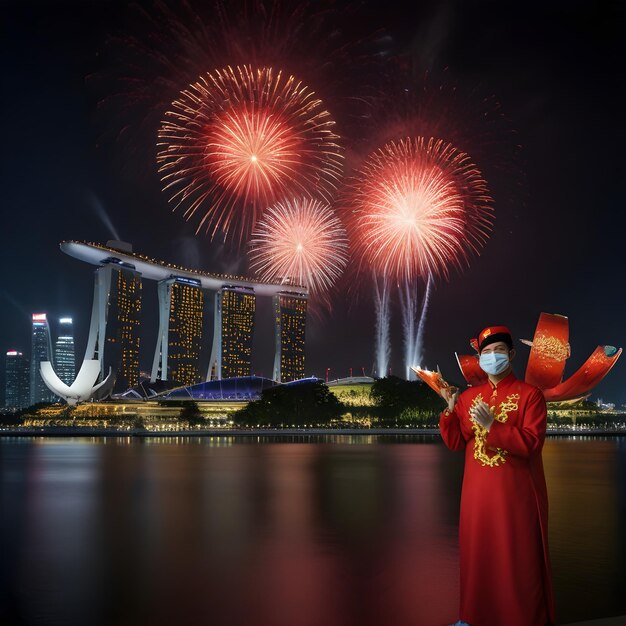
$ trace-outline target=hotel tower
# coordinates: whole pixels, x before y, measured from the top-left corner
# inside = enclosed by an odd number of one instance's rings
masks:
[[[89,335],[85,359],[98,359],[101,365],[99,380],[103,380],[108,374],[110,369],[114,372],[115,378],[112,391],[118,393],[137,386],[139,381],[139,351],[140,339],[139,334],[142,288],[141,276],[132,265],[111,258],[95,271],[94,295]]]
[[[174,277],[158,282],[159,328],[151,376],[151,381],[162,380],[173,381],[182,386],[189,386],[200,382],[200,355],[202,332],[204,297],[200,281],[184,277]]]
[[[253,335],[256,305],[256,298],[254,290],[249,287],[237,286],[224,286],[216,293],[215,302],[213,346],[206,380],[250,376],[251,368],[252,340]]]
[[[273,297],[275,324],[275,355],[273,373],[273,378],[278,382],[287,382],[299,379],[304,377],[305,349],[305,332],[307,308],[307,297],[299,293],[281,292]]]
[[[142,281],[153,280],[157,283],[159,327],[150,376],[152,381],[166,380],[185,387],[207,380],[250,376],[257,297],[271,297],[274,309],[275,352],[274,357],[274,379],[286,382],[304,377],[305,356],[304,351],[308,292],[305,287],[263,282],[250,278],[202,272],[188,269],[134,253],[130,244],[111,240],[106,245],[68,241],[61,243],[62,252],[97,266],[95,271],[94,296],[86,359],[98,359],[101,364],[100,380],[107,376],[110,368],[116,373],[115,387],[104,392],[121,393],[139,385],[139,328],[142,303]],[[214,331],[208,369],[201,371],[204,298],[215,293]]]

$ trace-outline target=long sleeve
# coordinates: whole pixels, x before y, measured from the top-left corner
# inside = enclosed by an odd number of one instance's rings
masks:
[[[495,420],[489,431],[486,442],[489,447],[506,449],[510,454],[527,458],[541,451],[545,438],[547,415],[546,403],[542,392],[538,389],[534,389],[531,393],[525,406],[521,428]]]
[[[444,410],[441,414],[439,423],[441,435],[444,442],[448,448],[454,451],[459,451],[465,449],[466,445],[461,429],[458,410],[460,412],[460,397],[453,411]]]

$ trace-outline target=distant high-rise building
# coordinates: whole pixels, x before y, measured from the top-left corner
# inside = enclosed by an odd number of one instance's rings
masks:
[[[302,294],[283,292],[273,296],[275,323],[275,355],[273,375],[274,379],[279,382],[286,382],[304,378],[305,350],[305,336],[307,305],[307,296]]]
[[[73,327],[73,319],[68,317],[59,318],[59,334],[55,344],[55,369],[56,373],[61,380],[68,385],[71,385],[75,378],[76,372]]]
[[[251,366],[252,341],[254,326],[256,302],[256,297],[253,289],[241,286],[223,286],[216,294],[214,321],[214,338],[207,379],[215,378],[220,379],[250,375]]]
[[[14,410],[24,408],[30,406],[30,391],[29,380],[30,376],[28,359],[22,353],[15,350],[11,350],[6,353],[6,377],[5,408]]]
[[[53,402],[55,397],[45,384],[40,373],[40,361],[51,361],[53,364],[53,355],[50,331],[46,313],[32,314],[32,335],[30,369],[30,405],[42,402]]]
[[[157,379],[174,381],[182,386],[193,385],[201,381],[199,366],[202,332],[204,297],[200,281],[183,277],[172,277],[158,282],[159,316],[159,331],[151,376],[152,383]]]
[[[141,276],[132,265],[111,258],[103,261],[103,266],[95,270],[94,297],[88,342],[85,359],[98,359],[101,365],[100,380],[104,379],[111,368],[115,375],[113,393],[123,392],[138,385],[139,377],[139,333],[142,287]]]

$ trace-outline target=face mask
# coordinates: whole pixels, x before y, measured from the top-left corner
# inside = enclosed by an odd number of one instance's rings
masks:
[[[482,370],[488,374],[497,375],[505,371],[508,367],[510,362],[508,354],[492,352],[480,354],[479,363]]]

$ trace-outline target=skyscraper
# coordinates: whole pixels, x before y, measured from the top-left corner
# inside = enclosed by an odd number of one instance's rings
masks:
[[[94,297],[86,360],[98,359],[101,365],[100,382],[107,375],[111,365],[118,378],[114,391],[121,392],[138,384],[139,320],[142,280],[157,281],[159,300],[159,331],[150,377],[153,381],[165,379],[187,386],[196,382],[204,311],[204,293],[215,293],[213,341],[206,380],[245,376],[251,373],[252,338],[256,327],[256,298],[275,297],[275,342],[274,377],[285,381],[300,378],[304,373],[304,341],[308,291],[306,287],[280,282],[265,282],[252,278],[204,272],[160,261],[134,252],[131,243],[109,240],[106,245],[73,241],[61,242],[61,250],[73,257],[96,266]],[[107,382],[108,389],[100,388],[96,397],[104,397],[114,384]]]
[[[202,322],[204,297],[200,281],[183,277],[173,277],[158,282],[159,316],[159,330],[151,377],[152,382],[158,379],[173,381],[183,386],[193,385],[201,381],[199,365],[202,331]]]
[[[241,286],[223,286],[216,294],[214,321],[214,335],[212,352],[207,376],[207,380],[214,378],[219,379],[250,375],[251,367],[252,339],[253,335],[256,303],[256,297],[253,289]]]
[[[73,328],[73,318],[65,317],[59,319],[59,334],[55,344],[55,370],[60,379],[68,385],[71,385],[75,378],[76,373]]]
[[[55,397],[44,383],[40,373],[40,361],[49,361],[53,362],[53,356],[50,330],[46,313],[32,314],[32,333],[30,371],[30,405],[42,402],[53,402]]]
[[[5,408],[14,410],[28,407],[30,403],[29,378],[29,364],[28,360],[22,353],[15,350],[11,350],[6,353],[6,377]]]
[[[101,365],[100,380],[104,379],[111,368],[115,375],[113,393],[119,393],[138,385],[139,377],[139,333],[142,287],[141,276],[131,264],[121,262],[114,258],[103,260],[103,265],[95,271],[94,296],[89,336],[85,359],[98,359]]]
[[[273,297],[275,321],[275,355],[273,375],[274,379],[279,382],[287,382],[299,379],[304,377],[305,351],[305,335],[307,304],[307,296],[302,294],[286,292],[281,292]]]

